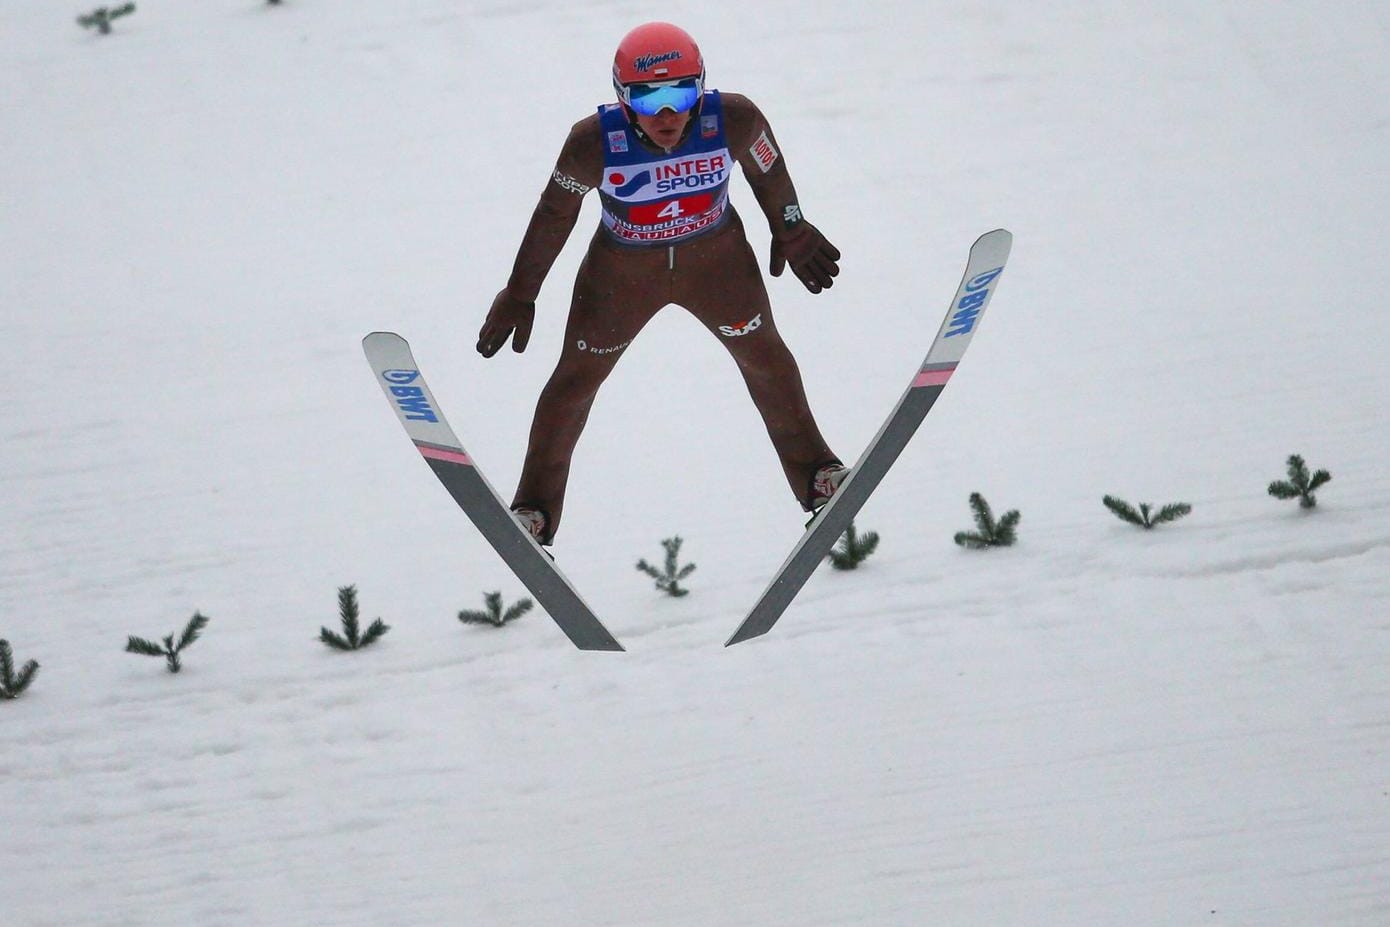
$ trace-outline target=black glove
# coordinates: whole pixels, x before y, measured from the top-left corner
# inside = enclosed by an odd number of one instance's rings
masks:
[[[771,246],[770,272],[773,277],[780,276],[786,264],[790,263],[794,275],[814,294],[833,285],[833,279],[839,272],[840,252],[810,222],[801,221],[780,239],[774,237]]]
[[[528,344],[534,319],[535,302],[516,299],[504,288],[495,298],[479,334],[477,349],[483,357],[493,357],[511,337],[514,352],[523,352]]]

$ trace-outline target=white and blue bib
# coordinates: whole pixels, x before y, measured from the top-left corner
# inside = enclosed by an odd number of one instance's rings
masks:
[[[727,148],[719,92],[707,91],[684,143],[669,153],[653,153],[642,144],[620,105],[610,104],[598,108],[604,139],[604,175],[599,188],[603,225],[618,243],[640,246],[667,246],[683,242],[721,226],[727,212],[729,180],[735,161]]]

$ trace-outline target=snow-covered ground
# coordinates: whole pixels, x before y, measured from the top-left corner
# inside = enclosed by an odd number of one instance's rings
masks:
[[[0,636],[43,669],[23,698],[0,704],[0,919],[24,927],[152,925],[1065,925],[1301,927],[1390,924],[1390,261],[1390,7],[1202,2],[691,3],[304,0],[149,2],[100,39],[49,0],[8,0],[0,18],[0,343],[9,386],[1,421]],[[582,654],[538,611],[499,631],[456,622],[490,590],[525,594],[429,474],[383,403],[358,346],[364,332],[394,328],[410,338],[454,427],[501,491],[511,492],[536,396],[557,355],[570,282],[597,211],[592,201],[544,291],[531,349],[483,361],[471,347],[569,125],[609,96],[608,61],[622,32],[657,16],[683,23],[702,41],[713,86],[749,93],[774,122],[808,214],[845,253],[835,289],[813,298],[787,277],[771,282],[774,306],[831,444],[852,460],[915,371],[977,234],[1000,225],[1015,232],[1013,259],[961,371],[858,522],[882,535],[881,551],[857,573],[818,572],[770,636],[720,647],[798,536],[802,519],[724,349],[677,308],[658,316],[605,385],[578,453],[557,559],[629,652]],[[346,583],[393,628],[372,650],[344,656],[314,642]],[[1017,547],[976,554],[953,545],[973,490],[1023,515]],[[665,598],[632,566],[679,532],[696,570],[687,599]],[[181,628],[196,608],[213,619],[177,677],[123,645]],[[1265,494],[1292,452],[1334,475],[1312,514]],[[1099,504],[1102,494],[1195,506],[1189,518],[1148,534],[1121,524]],[[741,179],[733,195],[764,255],[766,231]]]

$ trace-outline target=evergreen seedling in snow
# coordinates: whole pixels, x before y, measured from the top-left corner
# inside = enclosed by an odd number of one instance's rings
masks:
[[[28,686],[36,675],[40,665],[31,659],[16,674],[10,643],[6,640],[0,638],[0,699],[8,700],[17,698]]]
[[[112,33],[111,23],[113,19],[132,14],[136,8],[134,3],[130,2],[115,8],[100,7],[87,14],[82,15],[77,18],[78,24],[85,28],[95,28],[103,35]]]
[[[458,621],[470,624],[488,624],[496,627],[500,627],[520,617],[533,607],[533,602],[529,599],[523,598],[504,610],[502,606],[502,595],[500,591],[484,594],[485,611],[477,611],[463,610],[458,613]]]
[[[981,494],[977,492],[970,495],[969,502],[973,510],[978,532],[959,532],[954,537],[955,544],[974,549],[986,549],[991,547],[1012,545],[1016,539],[1016,528],[1021,516],[1018,510],[1010,510],[996,521],[988,504]]]
[[[133,636],[128,637],[126,651],[143,655],[165,657],[169,671],[177,674],[181,668],[180,653],[199,638],[200,633],[208,623],[209,619],[196,611],[177,641],[172,634],[163,638],[163,646],[155,642]]]
[[[1312,493],[1332,479],[1328,470],[1320,469],[1310,475],[1304,460],[1300,455],[1294,454],[1289,457],[1287,463],[1289,480],[1271,482],[1268,488],[1269,494],[1277,498],[1286,499],[1298,498],[1302,509],[1313,509],[1316,505],[1316,498]]]
[[[1103,499],[1103,504],[1122,520],[1145,529],[1151,529],[1158,525],[1178,520],[1191,512],[1191,505],[1184,503],[1175,503],[1164,506],[1155,513],[1148,503],[1141,503],[1137,511],[1128,502],[1107,494]]]
[[[666,551],[664,570],[658,570],[644,559],[639,560],[635,568],[653,577],[656,587],[674,597],[685,596],[690,591],[679,586],[679,581],[684,579],[697,568],[693,563],[678,568],[678,553],[683,542],[679,535],[661,542]]]
[[[870,531],[859,536],[852,521],[839,541],[839,546],[829,552],[828,556],[834,568],[841,570],[853,570],[873,553],[879,542],[878,533]]]
[[[321,626],[320,641],[335,649],[346,651],[356,650],[374,643],[390,629],[380,618],[375,618],[363,634],[360,629],[359,610],[355,586],[350,585],[338,588],[339,610],[343,633],[339,634]]]

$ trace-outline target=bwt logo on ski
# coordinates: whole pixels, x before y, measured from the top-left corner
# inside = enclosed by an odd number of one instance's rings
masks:
[[[382,377],[386,382],[392,384],[389,389],[405,419],[413,421],[424,421],[434,423],[439,421],[438,416],[431,407],[429,399],[421,387],[409,385],[420,377],[418,370],[393,369],[382,372]]]
[[[944,337],[951,337],[970,333],[973,329],[976,321],[990,295],[989,285],[1002,273],[1002,266],[989,271],[979,274],[965,284],[965,294],[958,302],[950,322],[950,326]]]

